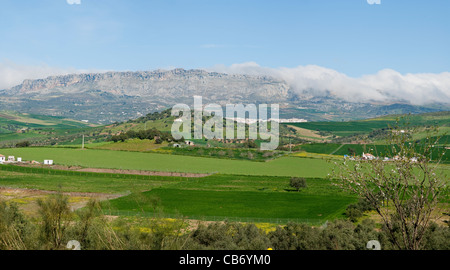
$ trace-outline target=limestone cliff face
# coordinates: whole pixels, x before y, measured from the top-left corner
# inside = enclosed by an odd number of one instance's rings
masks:
[[[243,75],[232,75],[209,72],[201,70],[191,70],[175,69],[170,71],[120,72],[112,72],[92,74],[76,74],[61,76],[54,76],[37,80],[25,80],[22,84],[5,91],[11,95],[42,95],[53,93],[73,94],[93,90],[98,90],[115,95],[137,96],[148,100],[157,99],[160,103],[166,101],[168,105],[172,102],[178,100],[192,99],[194,95],[201,95],[207,100],[213,100],[220,103],[234,101],[262,102],[271,101],[287,101],[289,88],[286,83],[272,78]]]
[[[285,82],[268,77],[243,75],[232,75],[196,70],[175,69],[167,71],[163,70],[135,72],[115,72],[84,74],[75,74],[60,76],[54,76],[43,79],[33,80],[25,80],[22,84],[4,91],[0,91],[0,110],[11,110],[32,113],[45,114],[70,117],[76,119],[85,119],[95,122],[104,123],[127,120],[153,111],[171,107],[178,103],[192,104],[194,95],[202,96],[205,104],[214,102],[223,105],[230,103],[284,103],[289,99],[290,91],[289,87]]]

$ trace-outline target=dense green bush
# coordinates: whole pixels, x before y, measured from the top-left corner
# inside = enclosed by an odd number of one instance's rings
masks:
[[[227,222],[223,223],[216,222],[206,226],[201,224],[191,235],[189,244],[187,248],[190,249],[202,249],[225,250],[264,250],[270,247],[270,241],[263,231],[259,229],[253,224],[249,224],[231,223]]]
[[[364,212],[374,210],[374,209],[369,202],[365,199],[361,199],[355,204],[350,204],[346,209],[345,214],[352,222],[356,222],[357,220],[363,216]]]
[[[32,242],[28,239],[34,238],[31,234],[35,231],[31,224],[27,221],[24,215],[20,212],[17,203],[7,203],[0,200],[0,250],[20,250],[27,249],[32,245],[26,244]]]

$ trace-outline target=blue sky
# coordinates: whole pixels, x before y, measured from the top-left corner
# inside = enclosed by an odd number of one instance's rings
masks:
[[[392,69],[402,73],[437,73],[450,71],[450,0],[382,0],[380,5],[369,5],[366,0],[272,0],[80,0],[80,4],[69,5],[66,0],[1,0],[0,19],[0,63],[12,63],[23,66],[45,66],[64,69],[105,70],[151,70],[161,68],[204,68],[219,65],[229,66],[237,63],[254,62],[261,66],[272,68],[314,65],[329,68],[353,77],[376,73],[383,69]]]

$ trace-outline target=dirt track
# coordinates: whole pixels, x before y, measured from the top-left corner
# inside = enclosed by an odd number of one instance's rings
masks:
[[[19,204],[20,209],[24,211],[25,214],[35,215],[37,212],[37,200],[46,198],[49,195],[57,193],[56,191],[51,191],[30,189],[12,188],[0,187],[0,200],[15,202]],[[94,198],[99,201],[107,200],[117,198],[124,195],[118,194],[90,193],[72,192],[63,192],[61,193],[69,197],[69,205],[72,210],[76,210],[85,206],[88,201],[92,198]]]
[[[115,169],[95,168],[85,168],[77,166],[52,165],[48,166],[48,165],[37,164],[21,163],[17,163],[16,166],[46,168],[58,170],[64,170],[86,172],[104,173],[121,174],[143,175],[158,176],[164,176],[187,177],[205,177],[211,174],[189,173],[172,172],[154,171],[132,170]]]
[[[110,169],[88,168],[82,168],[84,169],[79,169],[75,171],[90,172],[105,173],[124,174],[145,175],[166,176],[187,177],[205,177],[211,174],[202,174],[188,173],[166,172],[143,171],[137,170],[128,170]]]

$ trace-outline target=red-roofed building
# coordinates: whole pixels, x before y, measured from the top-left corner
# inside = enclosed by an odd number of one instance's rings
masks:
[[[364,160],[371,160],[375,159],[375,156],[371,155],[373,154],[367,153],[366,154],[364,153],[363,152],[362,157]]]

